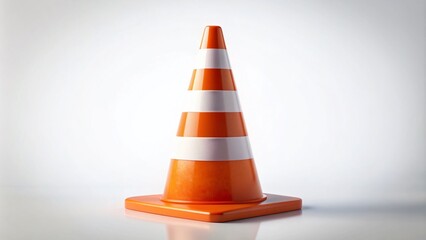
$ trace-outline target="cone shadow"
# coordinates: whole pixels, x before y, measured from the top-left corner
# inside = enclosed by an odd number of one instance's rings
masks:
[[[164,216],[153,214],[134,211],[125,209],[125,216],[143,221],[159,223],[164,225],[169,240],[217,239],[233,239],[229,236],[238,236],[238,239],[244,239],[251,240],[256,238],[262,222],[264,222],[298,216],[302,214],[301,210],[253,218],[239,220],[224,224],[222,223],[214,223],[195,221]]]

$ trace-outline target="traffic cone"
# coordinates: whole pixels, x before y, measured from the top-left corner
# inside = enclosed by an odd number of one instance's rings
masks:
[[[293,197],[282,196],[262,193],[245,126],[240,106],[221,28],[217,26],[207,26],[204,31],[196,66],[194,70],[187,94],[188,100],[181,117],[176,139],[176,148],[170,163],[168,178],[163,195],[153,195],[127,198],[125,204],[127,209],[210,222],[221,222],[301,209],[301,199]]]

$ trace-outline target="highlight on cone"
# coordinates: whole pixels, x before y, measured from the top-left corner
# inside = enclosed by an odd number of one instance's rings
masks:
[[[220,222],[281,212],[301,209],[301,199],[277,195],[263,194],[253,158],[245,124],[238,97],[235,83],[229,61],[222,30],[219,26],[206,26],[187,93],[187,101],[182,113],[176,137],[175,147],[170,164],[166,185],[162,195],[155,195],[126,198],[126,208],[140,211],[204,221],[211,221]]]

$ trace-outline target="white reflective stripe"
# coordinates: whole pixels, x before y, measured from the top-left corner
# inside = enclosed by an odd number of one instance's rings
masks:
[[[226,49],[199,49],[198,55],[196,61],[196,65],[195,69],[204,69],[208,68],[225,69],[231,69]]]
[[[237,92],[235,91],[208,90],[191,90],[187,92],[187,97],[185,106],[183,110],[185,112],[241,112]]]
[[[226,137],[222,138],[202,137],[177,137],[175,146],[175,150],[172,159],[186,160],[205,161],[241,160],[251,159],[252,155],[248,137]]]

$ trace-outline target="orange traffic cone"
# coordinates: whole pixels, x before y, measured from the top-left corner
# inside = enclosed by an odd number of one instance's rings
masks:
[[[221,222],[282,212],[301,209],[301,199],[297,198],[262,193],[248,139],[228,58],[222,31],[219,26],[206,26],[199,52],[197,65],[193,73],[188,93],[188,101],[181,118],[176,140],[176,148],[170,164],[169,174],[163,195],[156,195],[133,197],[126,199],[125,204],[127,209],[210,222]]]

